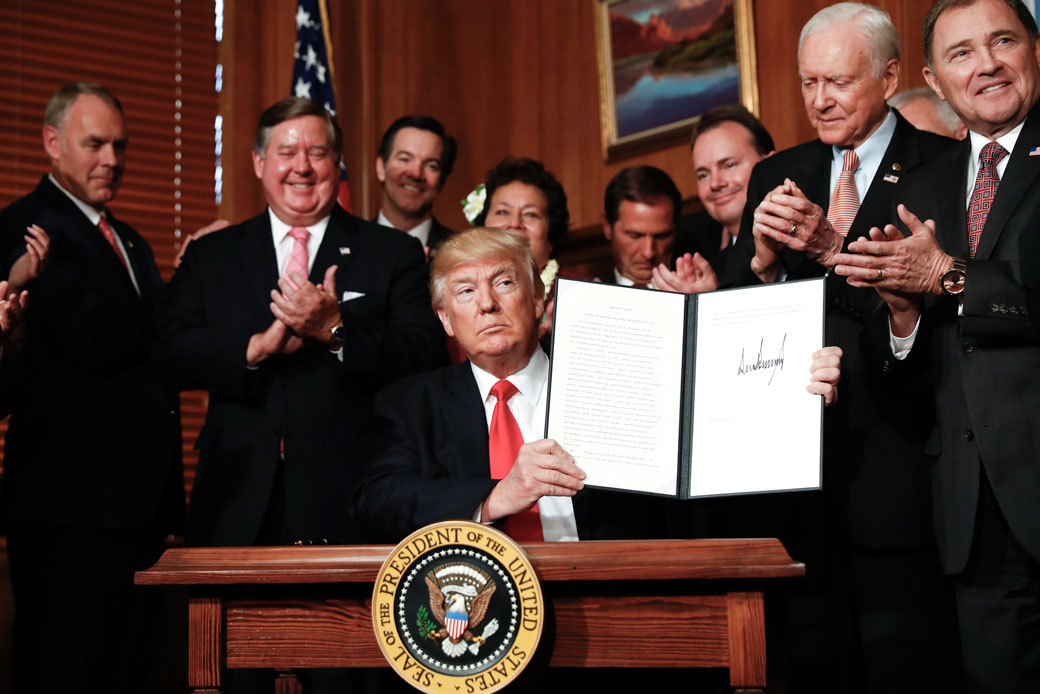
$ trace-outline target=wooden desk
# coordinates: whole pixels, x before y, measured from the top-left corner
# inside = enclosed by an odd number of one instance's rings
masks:
[[[544,635],[536,659],[553,667],[727,667],[736,692],[763,692],[766,682],[766,652],[762,579],[803,576],[805,566],[792,560],[777,539],[756,540],[670,540],[524,544],[524,548],[538,572],[549,611],[547,626],[551,636]],[[175,548],[167,550],[154,567],[135,575],[138,585],[189,585],[189,686],[194,693],[220,692],[225,668],[272,668],[280,672],[278,686],[281,691],[299,691],[291,670],[298,668],[386,667],[374,635],[370,610],[372,586],[391,545],[240,548]],[[632,626],[634,612],[653,634]]]

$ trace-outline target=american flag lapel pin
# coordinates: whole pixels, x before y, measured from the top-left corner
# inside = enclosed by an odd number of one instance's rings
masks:
[[[883,178],[884,181],[890,183],[898,183],[899,177],[895,175],[891,174],[886,174]]]
[[[349,247],[339,247],[338,251],[341,256],[346,256],[350,255],[351,251]]]
[[[1036,146],[1029,150],[1029,156],[1040,156],[1040,146]]]

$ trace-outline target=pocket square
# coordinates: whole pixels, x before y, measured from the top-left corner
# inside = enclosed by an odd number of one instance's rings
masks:
[[[365,296],[365,293],[352,291],[344,291],[341,298],[340,303],[343,303]]]

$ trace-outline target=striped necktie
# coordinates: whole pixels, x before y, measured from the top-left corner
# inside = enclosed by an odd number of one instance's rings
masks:
[[[860,202],[854,178],[854,173],[859,166],[859,159],[853,149],[847,149],[844,154],[844,163],[831,199],[827,217],[834,229],[843,236],[847,236],[849,230],[857,214]]]
[[[307,244],[310,234],[306,228],[300,227],[294,227],[289,230],[289,235],[294,239],[293,246],[283,276],[294,288],[298,289],[297,285],[290,278],[290,273],[296,272],[305,279],[309,276],[308,267],[309,258]]]

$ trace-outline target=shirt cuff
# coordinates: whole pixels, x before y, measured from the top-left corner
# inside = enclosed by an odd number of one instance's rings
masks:
[[[920,315],[910,336],[902,337],[896,337],[892,331],[891,324],[891,317],[889,317],[890,348],[896,360],[904,360],[909,354],[914,344],[920,323]]]
[[[482,513],[483,499],[477,506],[471,515],[471,520],[474,522],[479,523],[486,526],[490,526],[494,524],[494,521],[482,521]]]

